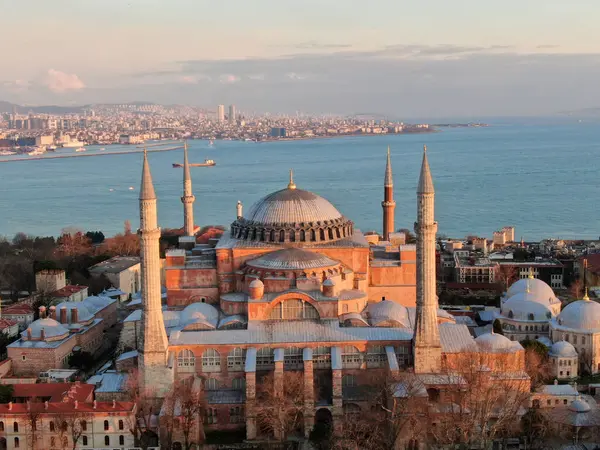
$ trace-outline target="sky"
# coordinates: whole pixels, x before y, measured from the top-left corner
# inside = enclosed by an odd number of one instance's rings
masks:
[[[251,0],[0,0],[2,38],[0,42],[0,99],[26,105],[70,105],[103,102],[151,101],[166,104],[189,104],[214,110],[217,104],[235,103],[239,110],[248,112],[375,113],[403,117],[541,115],[600,106],[600,0],[485,0],[423,0],[419,1],[387,0]]]

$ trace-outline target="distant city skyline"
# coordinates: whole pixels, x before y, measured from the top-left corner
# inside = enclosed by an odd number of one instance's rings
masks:
[[[3,11],[5,37],[0,46],[5,63],[0,78],[0,100],[29,105],[55,104],[62,105],[93,103],[145,101],[167,104],[182,103],[213,109],[217,104],[235,104],[238,110],[351,114],[365,111],[402,117],[540,115],[566,110],[600,107],[600,29],[600,3],[581,0],[568,2],[554,0],[508,1],[492,5],[472,0],[450,3],[439,0],[409,4],[380,0],[366,8],[363,3],[307,0],[299,4],[262,0],[233,6],[205,1],[175,0],[167,4],[156,0],[143,0],[91,2],[33,0],[13,3]]]

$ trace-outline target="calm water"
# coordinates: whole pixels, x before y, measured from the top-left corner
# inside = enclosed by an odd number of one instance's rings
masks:
[[[516,225],[516,236],[531,239],[546,237],[574,237],[597,238],[600,234],[600,178],[600,124],[567,122],[548,124],[516,121],[483,128],[447,129],[435,134],[330,139],[290,142],[256,143],[217,141],[212,149],[205,141],[191,141],[189,158],[196,163],[210,157],[218,162],[216,167],[192,169],[196,224],[229,224],[235,217],[237,200],[242,200],[246,211],[258,198],[288,185],[288,169],[293,167],[297,186],[323,195],[363,230],[381,229],[381,206],[386,147],[391,144],[396,200],[396,227],[412,228],[415,217],[415,193],[423,143],[427,143],[436,191],[436,215],[441,233],[459,237],[472,233],[487,236],[502,225]],[[106,235],[121,231],[124,219],[139,223],[137,200],[141,170],[141,154],[0,163],[0,235],[11,236],[20,231],[35,235],[56,235],[65,226],[75,226],[85,230],[103,230]],[[172,162],[182,162],[182,151],[149,154],[149,158],[159,202],[159,219],[162,227],[179,227],[182,223],[181,186],[182,170],[172,168]],[[123,149],[112,145],[107,151]]]

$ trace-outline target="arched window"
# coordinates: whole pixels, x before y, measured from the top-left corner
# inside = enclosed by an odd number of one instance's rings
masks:
[[[82,444],[83,446],[87,446],[88,444],[88,437],[84,435],[83,437],[82,435]]]
[[[313,367],[316,369],[327,369],[331,367],[331,352],[330,347],[318,347],[313,350]]]
[[[270,233],[270,242],[275,242],[275,230],[271,230]]]
[[[349,420],[357,420],[359,419],[361,415],[361,411],[360,407],[356,404],[352,403],[348,403],[343,405],[344,416]]]
[[[19,426],[17,422],[15,421],[13,424],[13,432],[19,432]]]
[[[5,431],[4,424],[4,422],[2,421],[0,421],[0,432],[1,432]]]
[[[325,241],[325,231],[322,229],[319,230],[320,234],[320,239],[321,241]]]
[[[245,368],[245,350],[241,348],[235,348],[228,353],[227,365],[229,371],[243,371]]]
[[[582,336],[581,339],[581,344],[584,345],[585,345],[585,336]]]
[[[118,429],[120,430],[124,430],[124,424],[123,420],[119,420],[118,423]]]
[[[279,234],[279,241],[281,242],[285,242],[285,231],[283,230],[281,230]]]
[[[125,445],[125,440],[123,435],[120,435],[119,438],[119,445],[121,446]]]
[[[294,230],[290,230],[289,234],[289,238],[290,242],[295,242],[296,238],[295,240],[296,235]]]
[[[514,314],[512,310],[509,310],[508,314],[508,318],[512,318],[510,319],[514,318]]]
[[[289,320],[312,319],[319,319],[319,314],[315,307],[303,300],[299,299],[289,299],[291,300],[286,300],[274,306],[270,314],[269,318],[273,320],[278,320],[285,319]]]
[[[310,232],[310,239],[312,242],[316,241],[316,233],[314,229],[311,229]]]
[[[219,387],[218,380],[215,378],[207,378],[205,382],[205,390],[210,390],[208,391],[217,390]]]
[[[273,367],[274,363],[274,353],[272,348],[267,347],[263,347],[258,349],[256,358],[256,362],[257,368],[266,369]]]
[[[375,346],[372,346],[367,349],[367,368],[376,368],[385,367],[387,364],[387,355],[384,347],[379,345]]]
[[[54,421],[51,421],[49,425],[49,428],[51,432],[54,432],[55,430],[55,426]]]
[[[195,372],[195,356],[193,352],[188,349],[183,349],[178,355],[177,361],[178,371],[183,372]]]
[[[300,240],[301,242],[305,242],[305,230],[300,230]]]
[[[81,427],[82,431],[87,431],[87,424],[86,420],[81,420]]]
[[[109,422],[108,420],[104,420],[104,430],[107,431],[109,430]]]
[[[534,315],[533,313],[529,313],[528,317],[530,321],[533,321],[534,319]]]
[[[14,448],[20,448],[20,441],[18,437],[15,437],[14,440]]]
[[[284,369],[290,370],[297,369],[301,369],[303,366],[303,349],[296,347],[288,347],[284,349]]]
[[[105,441],[105,445],[108,446],[110,445],[110,438],[109,436],[105,436],[104,441]]]
[[[245,378],[241,377],[239,378],[234,378],[232,382],[232,388],[235,390],[245,391],[246,389],[246,382]]]
[[[328,230],[328,235],[330,240],[333,240],[334,238],[333,230],[330,227]]]
[[[359,368],[362,364],[363,358],[361,353],[356,347],[352,346],[344,346],[342,350],[342,364],[343,368]]]
[[[221,370],[220,365],[220,355],[217,350],[211,349],[206,349],[202,355],[202,368],[203,372],[218,372]]]

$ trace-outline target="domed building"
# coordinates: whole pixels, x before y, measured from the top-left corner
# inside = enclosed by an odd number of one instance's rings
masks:
[[[565,306],[559,315],[551,320],[550,325],[550,338],[553,342],[564,341],[571,344],[577,352],[579,359],[579,372],[583,372],[595,374],[600,372],[600,304],[594,301],[590,300],[586,292],[582,300],[575,301]]]
[[[560,312],[561,302],[555,295],[551,287],[541,280],[537,279],[531,275],[527,278],[519,280],[511,286],[501,300],[500,312],[496,317],[501,323],[503,334],[513,341],[533,340],[549,336],[549,321]]]
[[[549,358],[552,365],[554,378],[563,380],[566,379],[576,378],[578,374],[579,357],[575,348],[571,343],[564,341],[556,341],[549,350]]]

